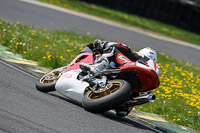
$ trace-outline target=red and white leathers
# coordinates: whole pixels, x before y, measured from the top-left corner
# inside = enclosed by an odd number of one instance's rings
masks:
[[[119,42],[120,43],[114,42],[110,42],[104,41],[102,42],[98,40],[98,43],[101,43],[98,45],[98,49],[100,44],[100,49],[98,50],[103,50],[99,52],[103,55],[96,61],[95,60],[95,64],[91,65],[87,64],[84,63],[80,64],[80,68],[84,71],[85,70],[89,70],[92,74],[97,75],[98,75],[99,72],[105,68],[108,68],[110,63],[110,62],[114,56],[114,54],[120,52],[123,54],[132,61],[135,62],[137,61],[143,64],[144,64],[152,69],[158,74],[160,73],[160,68],[158,64],[154,61],[144,55],[140,53],[137,53],[131,50],[130,47],[124,44]],[[88,45],[86,45],[90,48],[95,51],[96,50],[94,45],[92,43]]]
[[[150,57],[146,57],[149,56],[146,52],[143,55],[143,50],[139,50],[142,52],[139,53],[138,51],[138,53],[131,50],[130,47],[124,44],[119,42],[120,43],[112,42],[103,42],[102,45],[103,49],[104,47],[104,51],[102,55],[102,56],[107,55],[108,55],[109,51],[111,51],[112,48],[115,48],[115,53],[120,52],[130,59],[130,60],[135,62],[136,61],[140,62],[140,63],[144,64],[152,69],[158,74],[160,73],[160,66],[156,63],[157,57],[156,57],[155,61],[149,58]],[[108,59],[113,57],[111,56],[106,56]],[[147,49],[151,49],[149,48],[144,48]],[[144,55],[148,55],[146,56]]]

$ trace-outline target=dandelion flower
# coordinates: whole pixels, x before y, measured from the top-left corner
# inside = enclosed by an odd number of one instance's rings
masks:
[[[22,53],[26,54],[28,52],[25,51]]]
[[[16,46],[20,44],[19,42],[16,42]]]
[[[34,47],[37,49],[40,47],[36,46]]]
[[[43,59],[46,59],[46,56],[43,56]]]
[[[70,45],[74,45],[74,43],[72,42],[70,43],[68,44]]]
[[[48,58],[51,58],[51,55],[48,55]]]
[[[128,15],[126,13],[124,16],[124,19],[127,19],[128,17]]]

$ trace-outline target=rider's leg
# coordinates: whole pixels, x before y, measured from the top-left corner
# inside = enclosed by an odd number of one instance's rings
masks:
[[[102,70],[108,67],[109,67],[109,63],[108,59],[104,57],[100,57],[100,58],[97,62],[96,64],[92,64],[91,66],[91,64],[81,63],[80,65],[80,69],[86,72],[87,71],[89,71],[91,74],[96,76],[99,75],[99,74],[101,71]]]
[[[102,70],[109,67],[110,62],[109,62],[108,58],[112,58],[112,57],[114,54],[114,48],[112,48],[111,51],[103,54],[102,55],[96,62],[95,64],[90,65],[85,63],[81,63],[80,65],[80,69],[86,72],[87,71],[88,71],[92,74],[96,76],[99,75],[99,74],[101,71]]]

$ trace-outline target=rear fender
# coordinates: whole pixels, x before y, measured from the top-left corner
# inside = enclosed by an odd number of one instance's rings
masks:
[[[150,68],[138,62],[129,62],[125,64],[120,67],[120,70],[123,71],[136,71],[139,79],[139,81],[142,87],[142,89],[136,90],[138,89],[131,90],[134,92],[144,92],[152,90],[158,87],[160,83],[159,78],[156,72]]]

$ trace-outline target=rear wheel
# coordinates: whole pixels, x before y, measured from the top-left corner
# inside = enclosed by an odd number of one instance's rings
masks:
[[[64,72],[65,71],[67,67],[60,67],[62,68],[55,69],[49,72],[39,79],[36,83],[36,87],[38,91],[44,92],[47,93],[45,92],[50,92],[55,91],[55,85],[57,81]]]
[[[90,90],[86,92],[83,98],[83,107],[87,110],[93,112],[99,112],[99,113],[107,111],[115,108],[127,100],[130,96],[132,92],[131,91],[131,87],[129,83],[127,81],[123,80],[112,80],[108,81],[106,89],[102,89],[96,88],[92,91]]]

